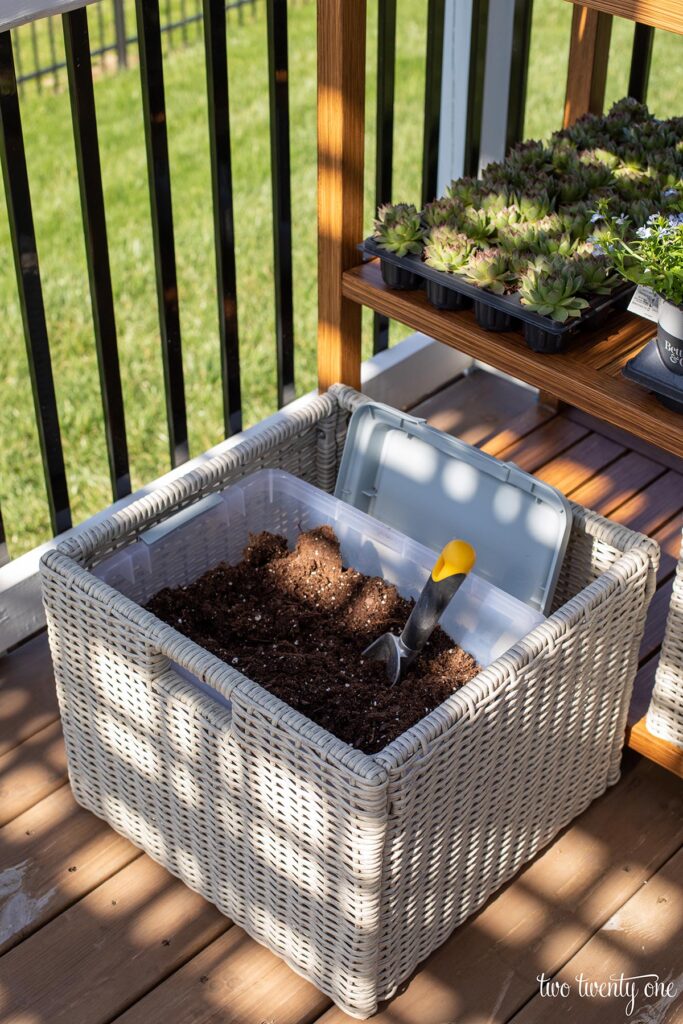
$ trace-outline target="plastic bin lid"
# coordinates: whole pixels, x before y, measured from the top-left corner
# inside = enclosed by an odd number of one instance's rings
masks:
[[[572,518],[568,501],[560,492],[510,463],[504,463],[458,439],[426,425],[425,421],[378,403],[366,403],[352,414],[334,495],[438,552],[448,540],[458,536],[472,543],[477,553],[475,573],[532,607],[547,615],[568,541]]]

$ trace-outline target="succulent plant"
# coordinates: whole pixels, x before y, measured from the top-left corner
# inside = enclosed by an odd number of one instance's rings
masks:
[[[479,245],[490,245],[491,237],[495,232],[495,226],[485,211],[469,205],[464,211],[463,215],[458,224],[459,228],[464,232],[475,242]]]
[[[472,253],[469,259],[463,268],[462,272],[467,282],[481,288],[490,290],[496,294],[504,294],[513,280],[513,276],[508,255],[499,249],[493,248],[478,250]]]
[[[519,292],[521,303],[528,309],[562,323],[566,322],[569,318],[580,317],[583,311],[590,304],[578,294],[583,284],[582,276],[572,267],[552,265],[548,267],[530,267],[520,278]]]
[[[649,121],[651,116],[647,105],[631,97],[625,97],[620,100],[615,102],[608,113],[607,120],[609,122],[619,121],[628,124],[628,123]]]
[[[480,208],[484,210],[490,215],[505,208],[513,201],[507,189],[499,187],[495,187],[481,197]]]
[[[581,166],[575,144],[572,143],[565,139],[559,139],[553,148],[552,153],[552,160],[553,170],[555,174],[560,173],[561,175],[572,174],[580,172]]]
[[[480,200],[482,190],[481,184],[477,179],[469,177],[465,177],[454,180],[446,189],[446,197],[457,200],[465,207],[471,206]]]
[[[563,206],[559,209],[558,214],[561,226],[561,230],[578,239],[585,240],[591,232],[593,226],[591,221],[592,209],[585,200]]]
[[[558,194],[558,199],[561,204],[569,204],[583,199],[588,195],[590,188],[587,180],[588,176],[580,164],[573,168],[568,168],[563,174],[559,183]]]
[[[570,262],[583,279],[583,284],[581,290],[589,293],[603,295],[610,294],[620,283],[619,277],[612,269],[608,261],[602,256],[591,254],[575,255]]]
[[[530,244],[530,248],[534,253],[546,255],[559,255],[564,257],[568,257],[577,251],[581,244],[580,239],[574,238],[567,232],[555,233],[553,232],[541,231],[535,241]]]
[[[530,140],[516,145],[510,152],[506,162],[514,168],[518,168],[526,171],[545,172],[552,168],[552,158],[551,151],[545,143],[537,140]]]
[[[420,216],[413,204],[385,204],[379,208],[377,218],[374,223],[374,238],[379,246],[399,256],[421,252],[424,229]]]
[[[515,203],[492,211],[488,211],[488,218],[498,234],[508,226],[514,225],[522,222],[523,218],[520,209]]]
[[[483,173],[481,182],[484,194],[502,187],[506,189],[518,170],[510,166],[507,160],[500,162],[493,162],[487,165]]]
[[[514,203],[518,208],[520,212],[522,220],[533,223],[538,221],[551,213],[552,207],[552,201],[546,188],[535,188],[522,193],[515,197]]]
[[[496,238],[497,244],[505,251],[512,254],[522,251],[528,250],[530,246],[538,240],[539,232],[537,225],[524,222],[519,222],[499,227]]]
[[[609,156],[614,156],[603,150],[591,150],[581,154],[582,169],[581,176],[589,192],[609,185],[612,181],[614,167],[618,165],[619,158],[615,157],[616,163],[612,166],[598,158],[594,159],[595,155],[605,153]]]
[[[625,167],[615,170],[614,181],[615,191],[621,199],[623,206],[640,199],[658,199],[659,191],[658,181],[654,180],[645,172]]]
[[[434,269],[450,273],[459,272],[467,261],[473,249],[473,244],[466,235],[447,225],[433,227],[426,237],[424,251],[424,259],[427,264]]]
[[[662,203],[649,199],[640,199],[631,203],[629,209],[629,216],[635,228],[639,227],[646,223],[650,216],[665,209]]]
[[[463,209],[462,205],[455,199],[444,197],[433,201],[425,206],[422,212],[422,218],[427,227],[432,228],[442,225],[454,225],[462,215]]]
[[[575,122],[572,126],[556,134],[556,138],[566,139],[572,143],[579,149],[588,149],[598,144],[598,140],[605,130],[605,119],[598,115],[586,114]]]

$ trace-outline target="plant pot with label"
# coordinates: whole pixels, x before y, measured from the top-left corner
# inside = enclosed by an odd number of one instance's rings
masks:
[[[658,313],[657,346],[662,362],[672,373],[683,376],[683,307],[682,307],[660,297]]]

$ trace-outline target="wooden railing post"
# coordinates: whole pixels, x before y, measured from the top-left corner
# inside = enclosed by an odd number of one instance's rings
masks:
[[[362,237],[363,220],[366,0],[318,0],[318,297],[319,312],[318,335],[318,379],[321,392],[337,381],[360,387],[361,335],[361,306],[342,297],[342,273],[360,261],[356,246]]]
[[[568,127],[586,113],[602,114],[605,94],[612,22],[612,15],[592,9],[579,3],[574,3],[564,117],[564,127]]]

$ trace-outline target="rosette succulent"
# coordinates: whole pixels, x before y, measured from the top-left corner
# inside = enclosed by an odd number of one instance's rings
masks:
[[[468,235],[472,240],[478,244],[485,245],[489,244],[491,236],[495,233],[495,227],[485,210],[470,206],[465,209],[462,217],[459,222],[460,229]]]
[[[462,177],[464,178],[454,180],[446,189],[446,196],[459,202],[465,207],[470,206],[478,202],[481,196],[482,189],[481,184],[477,179],[469,177]]]
[[[582,244],[580,239],[574,238],[567,232],[563,232],[558,234],[546,231],[541,231],[535,241],[529,245],[533,252],[546,255],[558,255],[567,257],[578,251]]]
[[[499,234],[503,230],[508,226],[514,225],[522,222],[523,218],[520,210],[516,203],[496,210],[488,211],[489,220]]]
[[[425,206],[422,212],[422,218],[427,227],[432,228],[441,225],[455,224],[463,212],[463,207],[457,200],[447,197],[433,200]]]
[[[563,174],[559,183],[558,195],[558,199],[561,204],[569,204],[584,199],[592,188],[589,184],[587,178],[587,174],[581,166],[577,165],[576,167],[567,169]]]
[[[385,204],[379,208],[377,218],[374,223],[374,238],[379,246],[402,257],[412,253],[420,253],[422,249],[422,241],[424,233],[424,228],[419,214],[413,204]]]
[[[506,162],[511,168],[531,172],[545,173],[552,168],[552,154],[550,148],[543,142],[536,140],[530,140],[516,145],[510,152]]]
[[[489,192],[482,196],[480,207],[488,213],[492,214],[505,208],[514,201],[509,194],[507,189],[499,188],[492,188]]]
[[[583,280],[583,285],[581,290],[592,294],[605,295],[610,294],[620,283],[619,277],[612,269],[609,263],[604,257],[593,254],[582,254],[572,258],[572,264]]]
[[[522,222],[504,225],[498,228],[497,235],[497,244],[507,252],[512,254],[527,249],[538,241],[539,231],[537,224]]]
[[[592,231],[592,210],[587,202],[580,201],[573,204],[569,204],[560,208],[558,215],[561,226],[561,230],[578,239],[585,240]]]
[[[530,267],[522,276],[520,280],[519,292],[521,303],[529,310],[563,323],[570,318],[580,317],[583,311],[590,304],[578,294],[583,284],[583,279],[572,266],[561,266],[554,263],[546,267]]]
[[[552,209],[552,202],[548,193],[543,187],[537,190],[530,190],[515,197],[514,203],[519,210],[522,220],[529,222],[536,222],[550,214]]]
[[[468,260],[473,249],[473,244],[466,235],[447,225],[433,227],[426,237],[424,251],[424,259],[427,264],[434,269],[449,273],[459,272]]]
[[[514,277],[510,264],[509,256],[499,249],[493,248],[473,252],[462,271],[467,282],[500,295],[507,291]]]

